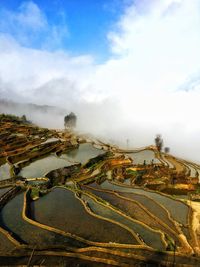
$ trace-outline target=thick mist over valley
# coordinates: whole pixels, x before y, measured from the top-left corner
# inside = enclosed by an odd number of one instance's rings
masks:
[[[80,132],[80,133],[92,135],[103,140],[124,148],[127,148],[127,138],[128,140],[128,148],[131,149],[150,145],[154,143],[155,134],[161,133],[164,140],[164,146],[169,146],[172,154],[187,159],[199,162],[199,155],[200,147],[198,142],[196,143],[192,140],[198,140],[198,134],[190,132],[184,126],[184,124],[169,124],[164,122],[148,121],[148,119],[143,123],[134,116],[134,112],[127,115],[120,113],[120,107],[116,104],[108,101],[98,105],[79,105],[73,107],[75,108],[66,109],[53,106],[18,103],[3,100],[5,101],[0,101],[0,113],[15,114],[21,116],[24,114],[34,123],[42,127],[46,127],[56,129],[64,129],[64,116],[70,112],[71,110],[75,112],[78,118],[76,131]]]
[[[22,117],[20,116],[26,115],[27,119],[31,121],[33,123],[38,125],[38,126],[50,128],[61,128],[63,123],[63,118],[65,115],[67,111],[64,109],[56,107],[44,105],[43,106],[29,103],[22,103],[0,99],[0,113],[11,114],[13,114]]]

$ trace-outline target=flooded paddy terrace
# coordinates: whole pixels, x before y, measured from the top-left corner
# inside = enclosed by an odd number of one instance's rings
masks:
[[[11,173],[11,166],[7,163],[6,163],[0,166],[0,180],[10,179],[8,178],[10,178],[12,174]]]
[[[160,191],[166,185],[174,186],[173,175],[179,175],[177,179],[181,179],[182,184],[187,178],[179,178],[181,172],[187,169],[191,178],[197,173],[197,167],[188,163],[187,167],[176,159],[163,156],[159,158],[157,152],[148,148],[130,153],[119,151],[111,146],[96,147],[82,139],[79,144],[80,137],[73,133],[52,131],[28,125],[24,126],[8,122],[0,124],[4,130],[1,135],[0,166],[0,186],[13,185],[21,188],[21,192],[8,196],[10,188],[0,188],[0,196],[4,204],[0,211],[0,241],[6,239],[4,250],[13,250],[13,239],[17,242],[15,246],[21,246],[41,248],[81,248],[91,246],[95,247],[94,255],[97,255],[100,248],[113,248],[120,253],[125,249],[129,251],[139,248],[150,249],[154,251],[171,251],[176,250],[183,253],[189,253],[197,252],[197,242],[194,237],[194,233],[191,225],[193,210],[184,202],[162,193],[156,191],[148,190],[147,185],[155,182],[161,184]],[[113,252],[109,251],[110,258],[114,259]],[[0,252],[3,251],[0,245]]]
[[[156,158],[155,155],[154,151],[152,150],[145,149],[145,150],[138,151],[136,152],[126,154],[133,159],[134,164],[138,165],[139,164],[143,164],[145,161],[145,164],[160,163],[159,159]]]
[[[33,219],[44,224],[63,230],[63,231],[72,233],[91,241],[99,242],[103,243],[110,242],[129,244],[137,244],[137,243],[133,236],[125,229],[115,224],[99,218],[92,216],[86,211],[84,206],[81,203],[75,196],[74,193],[69,190],[62,188],[54,188],[49,194],[41,198],[37,201],[31,203],[31,215]],[[61,205],[63,209],[58,209]],[[54,215],[56,210],[56,216]]]
[[[124,185],[120,186],[120,184],[108,183],[110,182],[106,181],[100,185],[102,189],[107,189],[118,192],[129,193],[133,193],[143,195],[148,197],[156,202],[160,204],[167,210],[168,210],[172,217],[176,220],[185,225],[187,224],[187,216],[189,208],[186,204],[180,201],[175,200],[162,194],[157,193],[143,189],[139,188],[134,188],[127,186]]]
[[[3,208],[0,213],[0,227],[11,233],[14,238],[21,243],[24,244],[34,245],[40,247],[56,246],[73,245],[77,246],[77,245],[81,246],[78,241],[71,239],[54,232],[46,230],[31,223],[25,218],[23,216],[24,197],[24,193],[22,192],[9,201]]]

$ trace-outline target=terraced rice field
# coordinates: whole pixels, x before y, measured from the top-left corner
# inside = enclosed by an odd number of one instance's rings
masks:
[[[116,184],[110,183],[106,180],[102,185],[101,183],[101,188],[120,192],[133,193],[144,195],[154,200],[162,205],[165,209],[169,211],[173,218],[183,224],[186,225],[188,221],[188,212],[189,208],[187,205],[180,201],[175,200],[171,198],[161,194],[145,190],[144,189],[127,187],[125,185],[121,186]]]
[[[16,197],[12,199],[5,205],[1,211],[0,216],[0,226],[7,231],[12,233],[13,237],[17,240],[25,244],[29,244],[34,245],[39,247],[42,246],[49,246],[55,245],[53,246],[59,245],[61,246],[70,244],[71,245],[78,245],[78,242],[74,242],[71,239],[61,235],[36,226],[33,224],[27,221],[22,217],[22,213],[24,202],[24,193],[19,193]]]
[[[4,188],[0,188],[0,197],[5,194],[5,193],[11,189],[11,187],[2,187]]]
[[[160,163],[160,162],[155,156],[155,155],[154,151],[150,150],[143,150],[141,151],[140,151],[132,153],[127,154],[127,156],[131,157],[133,159],[133,163],[136,164],[143,164],[145,160],[146,164],[156,163]]]
[[[135,238],[125,229],[115,224],[98,218],[87,213],[84,207],[79,200],[75,197],[74,193],[68,190],[61,188],[54,188],[52,192],[42,198],[39,201],[33,202],[32,201],[31,208],[32,217],[37,221],[50,226],[58,228],[66,232],[72,233],[91,241],[101,242],[103,243],[108,242],[112,242],[130,244],[137,244]],[[59,209],[60,205],[63,209]],[[55,209],[57,212],[55,217]],[[79,222],[81,217],[81,223]],[[115,235],[117,231],[118,235]]]
[[[69,161],[65,160],[66,159],[59,158],[55,155],[51,155],[44,158],[40,159],[39,159],[31,163],[22,169],[19,174],[20,175],[24,177],[29,178],[43,177],[49,172],[55,169],[61,168],[72,165]]]
[[[95,157],[101,154],[105,153],[105,152],[92,146],[92,144],[88,143],[84,143],[86,144],[80,144],[80,145],[78,149],[71,150],[73,151],[69,151],[65,154],[63,154],[59,157],[62,159],[63,159],[76,163],[80,163],[84,164],[85,163],[90,159]]]
[[[125,226],[136,234],[140,236],[146,245],[150,246],[156,249],[165,249],[165,247],[161,239],[161,237],[160,233],[156,232],[155,232],[149,228],[146,227],[135,220],[132,220],[108,207],[106,207],[97,202],[92,198],[86,195],[83,195],[82,198],[83,200],[87,201],[88,204],[90,208],[93,213],[105,218],[107,218],[113,221],[120,223],[120,224]]]
[[[6,163],[1,166],[0,167],[0,180],[4,180],[10,178],[11,176],[11,172],[10,174],[11,168],[11,166],[7,163]]]
[[[106,145],[94,147],[91,140],[87,140],[70,131],[58,131],[43,129],[30,125],[25,125],[8,121],[0,122],[0,143],[1,147],[0,156],[0,256],[6,254],[10,257],[15,249],[18,254],[27,252],[28,257],[33,253],[59,253],[69,258],[79,259],[80,263],[91,262],[98,267],[100,262],[106,266],[135,266],[136,258],[145,262],[153,258],[158,263],[164,259],[163,267],[168,263],[173,264],[173,252],[180,252],[175,254],[178,259],[179,263],[190,262],[181,255],[200,255],[199,249],[200,210],[198,210],[198,202],[192,202],[192,194],[197,195],[199,189],[197,173],[200,172],[200,168],[197,164],[178,159],[170,155],[160,153],[152,146],[143,150],[128,153],[110,145]],[[184,190],[178,192],[181,196],[181,200],[171,195],[162,193],[172,190],[181,190],[181,186]],[[199,259],[194,256],[189,258],[199,263]],[[41,176],[46,178],[40,181]]]
[[[142,222],[147,226],[155,230],[159,229],[168,234],[169,236],[172,235],[174,239],[175,239],[177,243],[179,242],[176,237],[172,231],[171,232],[173,226],[174,229],[176,233],[177,230],[174,224],[169,220],[168,215],[165,210],[160,207],[161,213],[164,212],[165,214],[166,215],[162,217],[162,220],[158,218],[157,213],[159,212],[154,212],[154,215],[144,206],[139,201],[135,201],[132,197],[131,194],[127,194],[126,196],[126,192],[124,195],[111,192],[99,191],[101,190],[96,189],[92,189],[89,187],[85,187],[86,190],[103,199],[110,203],[110,204],[126,214],[130,217],[138,221]],[[168,220],[170,222],[168,227],[167,224]],[[147,198],[145,202],[149,200]],[[154,203],[154,209],[155,207],[156,203],[155,205]]]

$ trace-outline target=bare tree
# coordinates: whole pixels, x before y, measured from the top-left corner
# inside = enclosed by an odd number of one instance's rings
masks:
[[[169,147],[165,147],[164,150],[165,153],[169,153],[170,152],[170,148]]]
[[[158,134],[155,139],[155,144],[159,152],[161,152],[161,151],[163,147],[163,140],[160,134]]]
[[[76,123],[77,119],[76,115],[72,112],[70,114],[65,116],[64,119],[64,123],[65,129],[68,128],[68,129],[72,129],[76,127]]]
[[[26,114],[25,116],[24,114],[21,118],[23,122],[27,122]]]

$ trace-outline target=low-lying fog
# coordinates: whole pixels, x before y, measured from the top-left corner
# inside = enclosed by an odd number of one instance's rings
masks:
[[[154,139],[156,134],[162,134],[164,145],[170,147],[171,153],[178,156],[186,159],[193,160],[200,163],[200,142],[198,141],[200,134],[199,128],[194,125],[184,113],[182,116],[182,120],[177,121],[176,114],[173,115],[173,106],[162,104],[156,105],[150,101],[152,105],[148,105],[149,110],[145,114],[142,112],[143,106],[147,104],[144,100],[140,105],[133,101],[133,105],[127,107],[123,110],[118,104],[111,101],[106,101],[101,104],[74,104],[67,109],[48,106],[42,106],[22,104],[6,103],[0,102],[0,112],[15,114],[21,116],[26,113],[27,118],[40,126],[59,129],[64,129],[64,116],[68,114],[72,110],[77,116],[77,126],[76,131],[93,135],[118,146],[126,148],[128,138],[128,148],[130,149],[154,144]],[[165,116],[169,113],[171,118]]]

